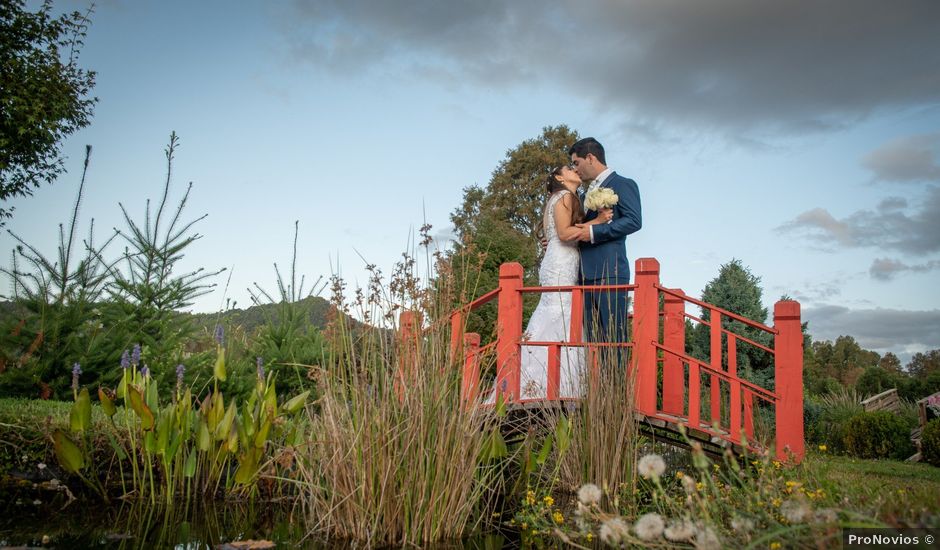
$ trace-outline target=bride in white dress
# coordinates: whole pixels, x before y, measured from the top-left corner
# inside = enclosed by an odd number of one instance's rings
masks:
[[[543,229],[547,245],[539,272],[539,286],[573,286],[578,284],[580,264],[576,224],[583,223],[584,212],[576,191],[582,182],[574,170],[566,165],[551,172],[546,184],[549,195],[543,214]],[[571,292],[546,292],[541,294],[540,300],[530,319],[523,338],[532,342],[569,341],[571,310]],[[520,386],[522,399],[541,399],[547,397],[548,346],[530,346],[522,344],[521,349],[521,367]],[[562,347],[560,354],[560,374],[559,395],[563,398],[580,396],[580,379],[584,364],[584,353],[581,347]],[[612,216],[612,210],[600,210],[598,217],[589,224],[606,223]]]

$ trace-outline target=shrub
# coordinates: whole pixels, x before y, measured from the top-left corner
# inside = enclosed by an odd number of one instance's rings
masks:
[[[924,428],[922,435],[921,446],[921,454],[923,461],[936,466],[940,466],[940,419],[935,419],[928,422]]]
[[[845,426],[844,447],[847,453],[862,458],[886,458],[905,459],[914,453],[914,449],[910,439],[910,432],[913,424],[909,419],[888,411],[879,411],[875,412],[863,412],[852,417]]]
[[[804,415],[807,441],[814,444],[825,444],[832,453],[844,453],[846,449],[844,444],[847,424],[850,419],[864,411],[857,393],[851,390],[843,390],[830,394],[818,399],[807,399],[804,403]]]

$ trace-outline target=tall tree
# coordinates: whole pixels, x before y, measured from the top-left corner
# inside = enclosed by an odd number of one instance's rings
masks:
[[[741,260],[734,259],[720,266],[718,276],[710,281],[705,287],[702,294],[703,301],[756,322],[765,323],[768,312],[762,303],[762,289],[760,285],[760,278],[752,274],[748,267],[744,266]],[[759,376],[755,371],[765,371],[772,363],[766,352],[739,340],[736,357],[738,368],[748,377],[757,382],[765,383],[769,382],[769,372]],[[721,326],[725,329],[764,345],[770,345],[770,334],[723,316]],[[703,323],[694,328],[690,341],[691,353],[697,358],[710,359],[710,328]],[[705,309],[701,312],[703,320],[710,321],[712,316],[709,310]],[[723,337],[722,348],[727,350],[727,339]],[[722,361],[728,358],[724,355]]]
[[[95,73],[78,67],[77,60],[89,22],[91,9],[84,13],[77,12],[52,17],[52,0],[45,0],[37,12],[26,11],[25,0],[1,0],[0,5],[0,109],[0,204],[15,196],[28,196],[43,183],[52,183],[64,170],[64,161],[60,154],[61,140],[89,124],[96,98],[89,97],[95,78]],[[0,205],[0,226],[12,215],[12,208]]]
[[[543,207],[546,199],[545,180],[553,169],[569,162],[568,149],[578,138],[578,134],[564,125],[544,127],[540,136],[526,140],[509,151],[493,172],[490,180],[484,190],[475,185],[464,189],[464,199],[462,204],[451,216],[459,238],[474,232],[477,221],[483,216],[490,216],[507,222],[512,229],[535,240],[541,225]]]
[[[526,140],[507,152],[494,170],[488,183],[483,187],[476,185],[465,188],[463,202],[451,215],[458,238],[453,248],[439,259],[437,289],[455,308],[497,287],[499,266],[506,262],[518,262],[524,265],[527,283],[535,283],[540,254],[539,237],[544,205],[548,195],[545,186],[546,179],[553,169],[570,161],[566,150],[578,139],[578,134],[564,125],[544,127],[540,136]],[[491,308],[478,311],[469,319],[468,329],[482,334],[485,340],[492,330],[495,313]],[[534,302],[526,301],[527,314],[534,306]]]

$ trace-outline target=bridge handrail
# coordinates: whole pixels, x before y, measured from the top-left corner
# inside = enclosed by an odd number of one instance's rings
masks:
[[[631,290],[635,290],[638,286],[634,284],[621,284],[619,285],[577,285],[555,286],[546,286],[522,287],[519,291],[523,293],[552,292],[568,292],[576,290],[589,291]]]
[[[775,335],[779,333],[777,329],[752,320],[729,311],[686,295],[683,293],[665,287],[656,283],[655,287],[660,291],[671,296],[696,305],[700,307],[720,313],[721,315],[738,321],[744,324],[771,334]],[[694,319],[704,323],[704,321],[696,317],[692,317]]]
[[[726,372],[718,369],[703,361],[679,352],[674,351],[656,342],[652,344],[658,349],[677,357],[685,362],[698,364],[701,370],[707,371],[711,374],[728,382],[738,382],[758,397],[768,402],[775,404],[780,400],[779,395],[753,383],[735,376],[731,376]]]

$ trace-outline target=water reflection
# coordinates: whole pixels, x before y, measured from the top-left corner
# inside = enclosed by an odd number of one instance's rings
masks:
[[[44,504],[30,501],[0,499],[0,547],[95,548],[122,550],[166,548],[192,550],[227,548],[236,549],[238,541],[270,541],[278,548],[303,548],[317,550],[354,547],[351,542],[316,540],[307,536],[304,518],[300,507],[267,503],[226,503],[184,504],[171,508],[139,503],[126,503],[108,507],[93,502],[75,502],[62,508],[61,502]],[[518,541],[498,532],[461,540],[427,546],[428,550],[504,550],[519,548]]]

